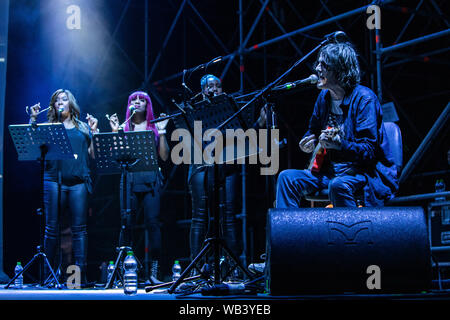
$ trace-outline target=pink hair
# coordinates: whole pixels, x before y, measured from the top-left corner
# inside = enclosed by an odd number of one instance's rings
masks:
[[[126,118],[124,119],[128,119],[131,115],[131,113],[130,109],[131,101],[137,97],[142,98],[143,98],[147,101],[146,110],[146,117],[147,125],[146,130],[151,130],[154,132],[156,141],[158,142],[159,140],[159,136],[158,131],[155,125],[155,124],[150,123],[150,121],[155,119],[154,117],[151,99],[147,93],[142,91],[137,91],[133,93],[128,97],[128,101],[126,113]],[[130,126],[131,120],[126,123],[124,130],[125,132],[131,130]]]

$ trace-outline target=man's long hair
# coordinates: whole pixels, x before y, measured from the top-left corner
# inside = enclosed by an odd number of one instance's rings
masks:
[[[334,72],[336,79],[341,87],[347,92],[350,92],[360,81],[360,71],[357,54],[354,48],[348,41],[344,43],[332,43],[324,46],[320,51],[318,57],[321,57],[327,65],[330,70]]]

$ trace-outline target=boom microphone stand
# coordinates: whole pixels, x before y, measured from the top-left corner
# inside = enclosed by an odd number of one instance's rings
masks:
[[[275,86],[299,65],[320,48],[329,42],[333,40],[337,42],[347,36],[342,32],[337,32],[330,35],[326,36],[324,40],[307,54],[301,58],[283,74],[267,86],[257,94],[248,102],[230,117],[217,127],[216,130],[221,131],[243,111],[250,105],[261,97],[265,98],[266,93],[270,92]],[[225,250],[239,266],[239,262],[230,250],[226,246],[223,239],[219,238],[207,239],[212,241],[207,243],[204,248],[191,264],[192,265],[203,253],[203,251],[209,249],[208,246],[213,245],[214,253],[214,262],[215,266],[214,275],[214,284],[217,285],[220,283],[219,256],[220,250],[219,245],[223,246]],[[214,162],[214,193],[213,197],[214,217],[214,228],[216,236],[219,234],[219,227],[218,223],[219,215],[219,182],[218,178],[219,172],[218,167],[216,162]],[[175,289],[179,281],[181,282],[182,275],[180,278],[169,290],[169,294]],[[272,125],[276,125],[274,115],[272,119]],[[247,269],[241,267],[245,272],[248,275]],[[274,111],[272,107],[270,111]],[[189,270],[185,270],[186,273]],[[251,275],[250,278],[254,278]],[[273,115],[272,112],[269,114]]]
[[[238,111],[216,128],[217,130],[221,130],[224,127],[236,117],[250,105],[262,97],[263,97],[269,92],[283,79],[295,69],[299,65],[313,54],[323,46],[331,41],[339,42],[343,41],[342,39],[346,38],[345,33],[341,32],[342,31],[337,31],[337,32],[327,35],[323,41],[304,56],[301,58],[285,72],[275,80],[269,84],[255,95],[254,97],[238,110]]]

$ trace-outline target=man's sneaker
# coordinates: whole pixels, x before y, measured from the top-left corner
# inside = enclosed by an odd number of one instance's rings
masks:
[[[248,270],[253,273],[257,275],[263,275],[265,271],[265,269],[266,263],[264,262],[262,263],[253,263],[249,265]]]

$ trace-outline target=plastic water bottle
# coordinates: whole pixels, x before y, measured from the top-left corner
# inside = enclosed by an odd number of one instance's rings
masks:
[[[113,261],[110,261],[108,266],[107,269],[107,282],[108,284],[113,274],[115,268],[114,263]]]
[[[128,251],[127,256],[124,260],[123,266],[124,272],[124,293],[128,295],[132,295],[137,293],[138,284],[137,267],[137,262],[132,251]]]
[[[15,279],[14,284],[15,288],[19,289],[23,288],[23,273],[21,273],[20,276],[19,276]],[[15,271],[15,275],[19,274],[23,269],[21,262],[17,262],[17,264],[14,271]]]
[[[443,179],[437,179],[435,185],[435,191],[436,193],[445,192],[445,183]],[[445,197],[438,197],[434,199],[439,202],[441,201],[445,201]]]
[[[182,269],[180,264],[178,260],[175,260],[174,264],[172,268],[173,276],[172,274],[172,279],[173,281],[177,281],[180,277],[181,275],[181,271]]]

